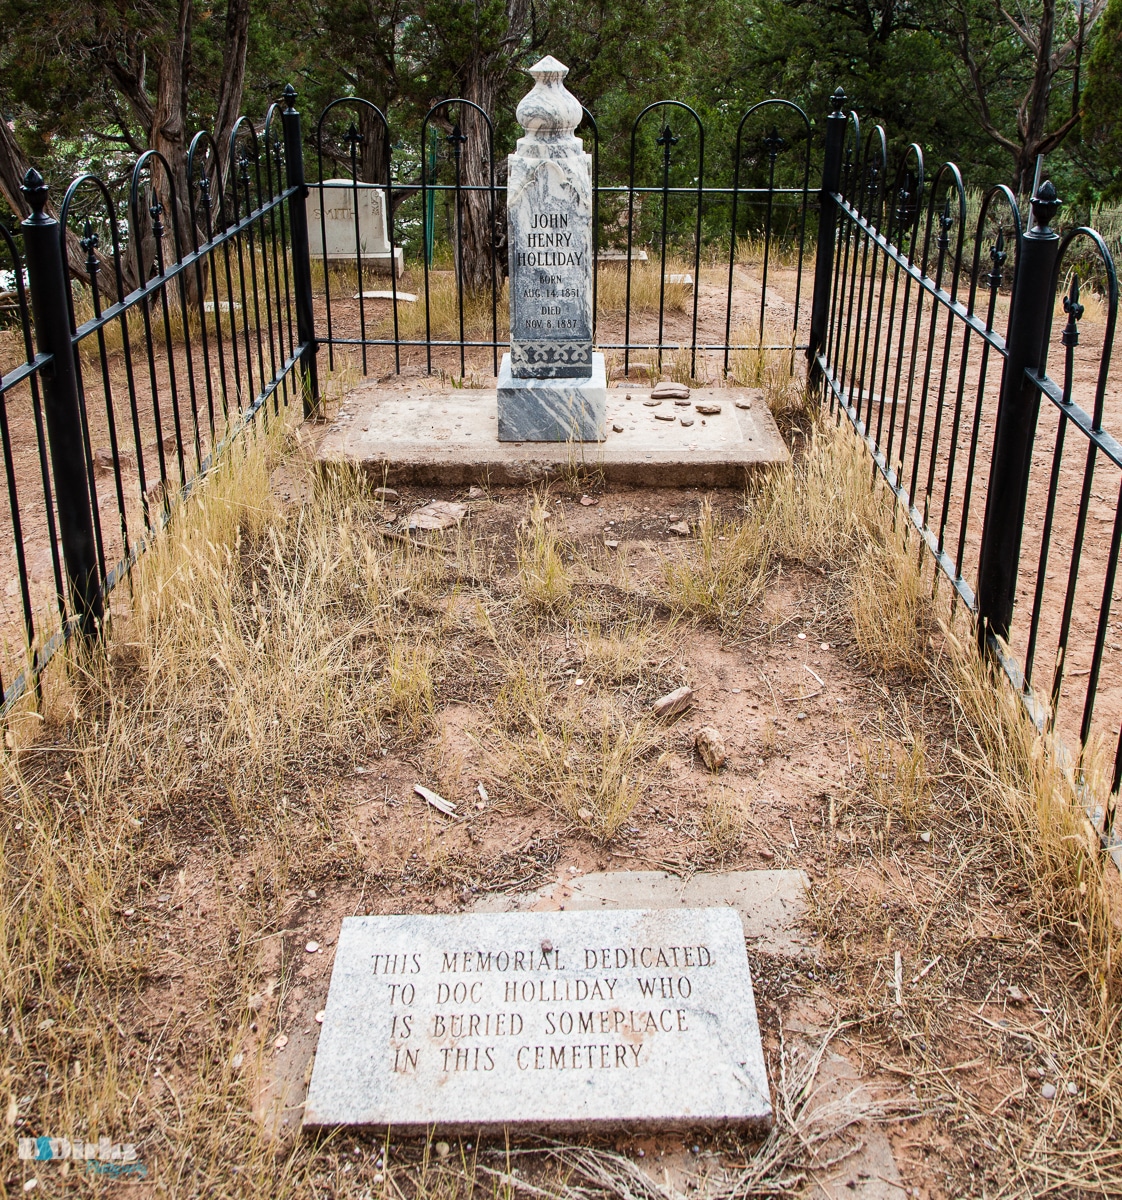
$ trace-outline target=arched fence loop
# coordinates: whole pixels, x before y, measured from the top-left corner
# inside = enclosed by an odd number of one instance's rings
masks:
[[[948,584],[952,611],[964,611],[980,642],[1020,694],[1035,724],[1071,747],[1079,786],[1104,767],[1101,746],[1111,746],[1111,799],[1088,799],[1089,812],[1107,845],[1116,845],[1112,819],[1122,776],[1122,702],[1100,685],[1111,659],[1122,526],[1122,445],[1105,426],[1122,419],[1118,388],[1109,381],[1119,299],[1115,264],[1101,235],[1083,226],[1061,236],[1053,227],[1062,205],[1050,180],[1038,183],[1026,225],[1017,196],[1000,184],[973,198],[955,163],[945,163],[928,179],[921,146],[907,146],[887,187],[887,142],[860,150],[860,124],[836,107],[827,124],[821,227],[837,226],[837,236],[818,240],[814,312],[821,314],[811,336],[810,375],[839,419],[846,416],[934,565],[933,587]],[[1049,676],[1037,682],[1033,667],[1048,662]],[[1048,375],[1059,350],[1063,367]]]
[[[593,184],[594,340],[625,376],[642,365],[709,382],[754,383],[769,359],[794,371],[794,349],[807,351],[809,385],[852,427],[934,568],[933,579],[1019,692],[1038,727],[1070,744],[1080,773],[1111,747],[1115,796],[1122,773],[1122,700],[1110,686],[1122,524],[1122,402],[1111,372],[1118,306],[1117,270],[1104,240],[1089,227],[1060,232],[1061,199],[1047,178],[1035,190],[1028,215],[1006,186],[973,193],[953,162],[929,174],[918,143],[892,154],[884,128],[864,125],[839,89],[832,99],[820,147],[805,110],[777,97],[753,105],[717,139],[684,101],[655,101],[614,131],[581,113]],[[90,174],[73,181],[53,219],[43,179],[30,171],[24,187],[32,212],[17,231],[0,230],[0,319],[17,324],[23,337],[0,344],[0,449],[18,600],[18,653],[0,647],[3,711],[36,694],[42,670],[67,639],[99,637],[115,587],[235,440],[299,394],[306,418],[319,411],[318,348],[326,343],[329,363],[366,372],[438,370],[483,384],[509,342],[500,310],[506,251],[500,132],[510,127],[465,98],[441,100],[422,118],[419,145],[395,144],[390,116],[359,96],[328,104],[310,135],[319,176],[308,186],[297,94],[290,86],[259,123],[241,118],[223,147],[201,132],[178,163],[152,150],[140,156],[122,193]],[[86,283],[71,288],[63,249],[67,228],[80,239]],[[1113,838],[1113,799],[1093,814],[1105,839]],[[813,285],[803,279],[808,231],[815,230]],[[384,264],[389,287],[366,286]],[[604,181],[611,166],[626,182]]]
[[[88,172],[73,181],[62,197],[57,221],[48,211],[48,185],[32,170],[23,185],[32,212],[20,227],[24,253],[12,232],[0,226],[0,272],[11,273],[12,302],[0,301],[0,320],[16,323],[22,334],[22,352],[13,360],[9,342],[0,343],[0,441],[5,471],[6,531],[12,539],[21,613],[17,654],[0,648],[0,716],[39,691],[41,672],[68,640],[99,638],[114,591],[173,515],[243,434],[290,395],[303,395],[307,412],[318,402],[299,115],[289,88],[283,110],[272,105],[262,129],[243,117],[228,141],[225,176],[219,176],[220,150],[210,133],[197,134],[178,163],[151,149],[138,157],[119,196],[112,185]],[[70,284],[65,251],[67,232],[77,235],[83,255],[84,283]],[[46,561],[34,557],[45,542]]]

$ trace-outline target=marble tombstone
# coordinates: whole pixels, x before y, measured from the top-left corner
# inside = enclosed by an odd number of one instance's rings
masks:
[[[580,103],[563,85],[568,68],[549,55],[530,68],[535,84],[515,112],[525,133],[508,159],[508,230],[511,321],[511,351],[503,359],[498,381],[498,433],[500,441],[602,441],[606,406],[606,375],[604,357],[592,349],[592,284],[593,254],[591,161],[575,131],[583,115]]]
[[[321,194],[319,186],[312,185],[307,199],[310,256],[332,260],[354,261],[356,253],[355,214],[355,195],[358,200],[358,245],[361,250],[364,267],[389,274],[390,250],[383,188],[361,182],[356,189],[351,179],[330,179],[323,182],[322,225],[321,220]],[[402,246],[395,246],[393,256],[397,276],[401,274],[403,267]]]

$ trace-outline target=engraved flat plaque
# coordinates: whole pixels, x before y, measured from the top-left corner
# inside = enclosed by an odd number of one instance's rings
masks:
[[[703,909],[349,917],[343,921],[303,1122],[306,1127],[349,1125],[412,1131],[481,1131],[511,1128],[579,1131],[593,1127],[650,1128],[770,1124],[772,1111],[742,925],[734,909]]]

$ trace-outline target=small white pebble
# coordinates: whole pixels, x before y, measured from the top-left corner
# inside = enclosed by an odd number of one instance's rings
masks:
[[[800,632],[797,636],[799,640],[806,640],[806,633]]]
[[[280,1050],[284,1049],[287,1045],[289,1040],[287,1035],[281,1034],[273,1042],[275,1049]]]
[[[1045,1083],[1041,1089],[1041,1094],[1042,1098],[1049,1100],[1053,1099],[1057,1094],[1055,1086],[1050,1083]]]
[[[820,649],[824,651],[829,651],[830,647],[829,643],[825,642],[820,644]]]
[[[305,949],[309,953],[316,953],[320,948],[319,943],[313,939],[307,942]]]
[[[583,686],[585,682],[583,678],[578,678],[574,680],[574,686]]]
[[[1067,1093],[1071,1096],[1076,1096],[1080,1092],[1077,1084],[1073,1082],[1069,1082],[1066,1086]]]
[[[324,1020],[325,1016],[325,1010],[319,1010],[315,1015],[316,1022],[322,1024]]]
[[[37,1188],[38,1184],[37,1178],[32,1177],[23,1183],[23,1190],[26,1192],[30,1192]]]
[[[930,843],[932,835],[931,835],[930,831],[922,831],[919,835],[920,840],[925,843]]]

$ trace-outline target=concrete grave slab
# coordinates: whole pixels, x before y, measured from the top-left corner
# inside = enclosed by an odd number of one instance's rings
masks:
[[[564,906],[565,911],[626,909],[630,908],[663,909],[729,906],[738,912],[749,948],[763,953],[790,956],[814,954],[813,940],[800,926],[807,908],[808,877],[800,870],[776,869],[697,874],[685,879],[667,872],[653,871],[596,872],[545,886],[537,891],[521,895],[488,894],[479,898],[472,907],[475,912],[547,911]]]
[[[650,387],[607,389],[604,442],[499,442],[496,390],[457,390],[441,392],[418,388],[390,391],[371,381],[354,388],[319,445],[316,457],[321,464],[344,463],[358,466],[392,485],[516,485],[560,474],[580,466],[601,471],[606,483],[639,486],[742,486],[752,470],[785,462],[790,458],[776,424],[758,392],[748,389],[693,389],[688,410],[667,400],[650,406]],[[696,405],[720,405],[720,413],[702,416]],[[671,421],[658,420],[656,415],[675,416]],[[692,425],[681,424],[683,413]]]
[[[321,1034],[304,1113],[304,1127],[352,1126],[392,1128],[400,1132],[649,1129],[768,1125],[773,1114],[741,923],[729,908],[705,909],[482,913],[433,916],[350,917],[343,920]]]

